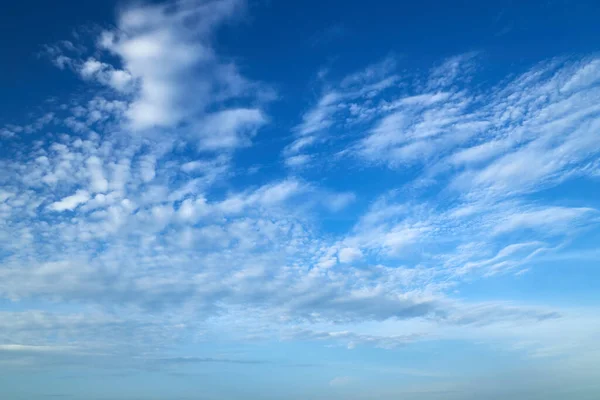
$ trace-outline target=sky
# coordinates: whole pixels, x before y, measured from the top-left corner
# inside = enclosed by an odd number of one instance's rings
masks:
[[[0,398],[10,400],[202,400],[305,399],[352,400],[599,399],[600,383],[600,195],[600,4],[595,1],[375,1],[187,0],[142,2],[21,0],[3,3],[0,83]]]

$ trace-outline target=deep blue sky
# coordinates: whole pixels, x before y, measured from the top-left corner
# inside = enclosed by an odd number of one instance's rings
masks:
[[[362,67],[364,58],[377,59],[391,53],[401,56],[407,68],[428,65],[443,57],[474,50],[483,50],[500,75],[546,58],[599,51],[593,38],[600,37],[600,26],[596,23],[600,5],[594,1],[433,1],[374,1],[366,13],[363,1],[302,1],[254,1],[249,8],[249,19],[217,32],[219,47],[224,54],[237,59],[252,78],[272,80],[304,99],[308,96],[304,88],[314,78],[315,70],[325,65],[335,66],[336,73],[341,75]],[[100,26],[106,27],[114,22],[119,1],[88,1],[56,0],[50,8],[46,2],[26,0],[5,3],[0,21],[6,32],[0,39],[1,47],[11,53],[11,61],[2,64],[1,86],[12,93],[14,101],[2,110],[1,118],[20,114],[34,103],[38,104],[48,96],[57,96],[72,88],[70,79],[48,65],[34,61],[41,45],[69,38],[74,30]]]

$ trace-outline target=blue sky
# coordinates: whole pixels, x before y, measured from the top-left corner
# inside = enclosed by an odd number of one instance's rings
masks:
[[[170,2],[83,2],[60,0],[49,9],[46,2],[13,2],[2,13],[4,63],[1,68],[0,151],[0,397],[8,399],[354,399],[597,399],[600,393],[598,368],[600,329],[598,285],[600,252],[600,60],[598,46],[600,8],[594,1],[417,2],[185,0]]]

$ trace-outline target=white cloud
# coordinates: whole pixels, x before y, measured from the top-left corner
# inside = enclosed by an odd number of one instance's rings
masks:
[[[204,161],[197,160],[199,161],[191,161],[186,163],[181,166],[181,170],[187,173],[191,173],[193,172],[205,170],[208,167],[210,167],[210,164],[209,164]]]
[[[297,155],[288,157],[285,159],[285,163],[288,167],[295,168],[301,167],[306,164],[311,163],[310,162],[312,158],[310,155],[301,154]]]
[[[367,102],[381,92],[394,86],[399,78],[391,73],[395,63],[394,57],[389,57],[379,63],[369,66],[364,70],[348,76],[341,81],[336,89],[331,89],[324,91],[317,104],[302,116],[302,122],[294,128],[295,140],[285,148],[283,152],[286,164],[290,166],[305,165],[311,155],[301,153],[309,150],[308,148],[324,141],[330,136],[327,131],[331,128],[340,125],[339,120],[344,120],[341,116],[349,113],[351,115],[345,118],[346,122],[355,122],[361,120],[367,120],[372,117],[368,115],[373,110],[357,108],[355,101],[363,101]]]
[[[338,254],[339,261],[342,263],[351,263],[355,261],[360,260],[363,256],[363,255],[360,249],[350,247],[346,247],[346,248],[341,249]]]
[[[90,78],[94,76],[98,72],[107,67],[108,65],[91,58],[89,59],[81,66],[80,73],[84,78]]]
[[[253,136],[258,128],[266,123],[267,119],[259,109],[231,109],[222,112],[214,113],[198,124],[197,131],[199,139],[199,145],[201,149],[212,150],[231,149],[249,144],[249,139]]]
[[[329,385],[333,387],[343,387],[348,385],[352,382],[352,378],[351,378],[347,376],[339,376],[341,377],[336,377],[329,382]]]
[[[171,6],[163,5],[148,5],[126,8],[119,18],[118,30],[105,32],[101,40],[102,46],[120,58],[126,71],[138,82],[139,94],[126,113],[134,129],[144,129],[154,127],[168,127],[176,125],[184,118],[190,118],[205,111],[206,107],[216,99],[220,101],[239,96],[255,89],[249,82],[239,75],[234,65],[220,61],[210,42],[210,35],[217,26],[233,16],[241,9],[243,2],[235,0],[201,2],[197,1],[180,1]],[[117,75],[111,79],[117,81]]]
[[[133,88],[133,78],[128,71],[115,69],[112,65],[101,62],[93,58],[90,58],[78,66],[78,71],[82,78],[90,80],[93,79],[104,85],[108,86],[119,92],[130,92]]]
[[[303,136],[323,130],[327,128],[333,124],[333,120],[331,118],[338,108],[337,103],[342,97],[342,96],[334,92],[330,92],[323,95],[319,101],[316,107],[304,115],[302,123],[297,128],[300,135]]]
[[[4,190],[2,190],[0,188],[0,203],[3,203],[11,197],[15,196],[13,195],[15,194]]]
[[[71,211],[75,209],[82,204],[86,203],[90,198],[89,193],[84,190],[78,190],[74,195],[68,196],[64,198],[59,201],[52,203],[49,207],[51,210],[60,212],[65,211]]]
[[[91,191],[96,192],[102,193],[108,191],[108,182],[104,176],[102,162],[98,157],[92,156],[86,161],[90,177],[90,183]]]
[[[325,200],[325,204],[328,209],[332,211],[336,212],[340,211],[345,208],[356,200],[356,197],[354,193],[347,192],[345,193],[336,193],[327,195]]]
[[[596,59],[590,61],[586,61],[564,85],[562,86],[561,91],[565,92],[569,92],[577,89],[584,88],[595,83],[600,80],[600,60]]]
[[[478,54],[474,52],[471,52],[451,57],[445,60],[439,65],[433,68],[430,73],[428,85],[428,88],[433,88],[446,87],[450,85],[455,84],[457,79],[464,78],[468,78],[475,65],[474,60]]]
[[[436,158],[453,146],[467,140],[480,130],[485,127],[485,122],[480,123],[466,112],[469,101],[458,93],[442,102],[407,101],[404,105],[396,111],[383,117],[364,139],[357,144],[355,150],[359,155],[369,160],[387,163],[393,167],[408,164],[422,164],[431,159]]]
[[[45,353],[52,352],[60,352],[69,351],[73,349],[72,347],[64,346],[34,346],[30,345],[10,344],[0,345],[0,353],[5,351],[10,352],[41,352]]]
[[[427,228],[403,227],[395,227],[384,235],[382,244],[391,254],[396,254],[412,243],[414,243]]]
[[[510,232],[519,229],[541,229],[547,232],[551,232],[557,227],[560,229],[564,229],[566,225],[570,224],[576,220],[585,218],[586,222],[590,222],[590,219],[597,215],[597,211],[589,208],[548,207],[548,208],[509,215],[507,219],[499,222],[492,233],[499,234]]]
[[[155,170],[156,166],[156,158],[153,154],[148,154],[142,158],[139,162],[139,166],[140,176],[143,182],[147,183],[151,181],[155,178],[156,174]]]
[[[457,164],[471,164],[484,162],[500,154],[507,149],[508,142],[503,141],[491,141],[493,142],[488,142],[458,151],[451,158],[451,162]]]
[[[292,180],[288,180],[272,185],[265,186],[261,188],[252,195],[249,200],[251,202],[255,201],[264,204],[272,204],[284,201],[292,196],[302,190],[302,186],[298,181]]]

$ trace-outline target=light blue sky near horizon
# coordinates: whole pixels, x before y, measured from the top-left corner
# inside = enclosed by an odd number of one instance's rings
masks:
[[[600,63],[598,48],[600,5],[593,1],[459,2],[192,0],[136,2],[58,0],[51,6],[38,0],[6,3],[0,21],[6,32],[0,39],[6,61],[1,65],[0,152],[0,398],[5,399],[321,399],[595,399],[599,397],[600,281]]]

